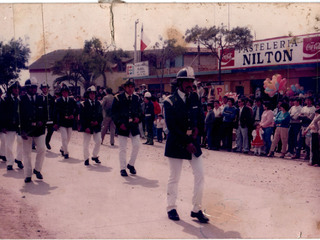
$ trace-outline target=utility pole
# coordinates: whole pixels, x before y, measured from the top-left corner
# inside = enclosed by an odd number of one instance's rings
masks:
[[[139,19],[138,18],[135,22],[135,32],[134,47],[134,64],[138,63],[137,62],[137,40],[136,42],[137,34],[137,24],[139,23]]]

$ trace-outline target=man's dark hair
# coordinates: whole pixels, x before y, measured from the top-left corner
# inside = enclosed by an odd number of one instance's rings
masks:
[[[234,103],[235,102],[233,98],[228,98],[228,101],[231,101],[233,105]]]
[[[107,88],[106,90],[107,94],[112,94],[113,90],[111,88]]]
[[[283,102],[280,106],[286,110],[287,112],[289,109],[289,105],[288,104],[284,102],[284,104]]]

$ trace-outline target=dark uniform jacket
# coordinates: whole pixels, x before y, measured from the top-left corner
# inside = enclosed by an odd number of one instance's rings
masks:
[[[139,118],[139,122],[141,122],[142,116],[142,110],[141,105],[139,101],[139,97],[137,95],[133,94],[132,96],[132,100],[127,99],[125,92],[116,95],[113,102],[112,107],[112,118],[117,128],[118,134],[122,136],[129,136],[130,132],[133,136],[140,134],[138,126],[138,123],[133,123],[134,118]],[[126,126],[126,130],[119,129],[122,123]]]
[[[244,106],[242,110],[241,115],[240,114],[240,109],[241,108],[237,109],[236,124],[235,128],[236,127],[237,128],[239,124],[239,118],[240,120],[240,126],[243,128],[250,128],[252,126],[253,122],[252,116],[251,113],[250,108],[246,106]]]
[[[7,95],[4,99],[3,105],[2,109],[4,114],[2,114],[1,118],[3,118],[3,126],[6,131],[14,131],[18,132],[20,123],[20,118],[19,114],[20,108],[20,98],[18,97],[16,98],[12,96],[14,95]]]
[[[196,157],[202,154],[200,146],[199,138],[195,140],[191,135],[190,137],[190,131],[194,129],[194,128],[198,128],[199,132],[199,137],[204,127],[204,114],[197,93],[190,93],[190,95],[186,101],[186,103],[182,100],[177,91],[173,95],[169,96],[164,102],[166,124],[169,131],[166,144],[165,151],[165,156],[174,158],[185,159],[191,160],[192,154],[187,151],[186,148],[189,143],[193,143],[197,149]]]
[[[73,98],[69,97],[65,101],[63,97],[61,97],[56,100],[54,115],[54,124],[57,124],[60,128],[60,126],[68,128],[73,127],[73,126],[77,111],[77,106],[75,101]],[[70,116],[73,116],[73,119],[69,119]]]
[[[42,135],[45,134],[45,128],[46,118],[47,120],[45,113],[45,104],[42,97],[38,95],[35,95],[35,100],[30,100],[29,95],[27,94],[22,96],[21,95],[20,111],[21,131],[21,135],[26,135],[32,137],[37,137]]]
[[[55,101],[54,97],[49,94],[45,96],[46,95],[41,94],[40,96],[42,97],[45,104],[45,113],[47,120],[47,124],[53,124],[54,114],[54,107]]]
[[[153,102],[150,100],[147,104],[146,102],[144,108],[145,106],[144,112],[145,120],[149,122],[153,123],[154,119],[155,119],[155,115],[154,106]]]
[[[90,130],[91,134],[96,133],[101,131],[101,125],[103,118],[101,105],[99,101],[95,100],[94,103],[91,103],[91,100],[86,99],[81,105],[80,116],[81,126],[81,130],[79,130],[84,132],[88,127]],[[94,122],[96,121],[99,123],[95,126],[91,126],[91,122]]]

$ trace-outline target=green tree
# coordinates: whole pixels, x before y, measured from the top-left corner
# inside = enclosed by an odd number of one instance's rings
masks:
[[[93,77],[98,77],[102,74],[104,87],[107,87],[107,82],[106,71],[112,72],[112,65],[117,64],[120,71],[123,70],[121,58],[129,56],[127,52],[123,51],[122,49],[118,49],[110,50],[111,46],[106,44],[104,46],[98,38],[92,38],[91,40],[85,41],[84,50],[84,57],[87,59],[88,67],[91,71]]]
[[[122,57],[128,57],[127,53],[120,49],[116,50],[110,50],[111,46],[103,45],[101,41],[97,38],[93,38],[90,40],[86,40],[84,44],[84,48],[77,50],[68,50],[64,57],[62,59],[55,62],[53,68],[53,74],[61,76],[54,81],[58,82],[67,81],[73,86],[77,87],[79,82],[85,89],[95,82],[98,77],[102,76],[104,81],[104,87],[107,87],[107,82],[106,71],[112,72],[112,66],[117,63],[121,69],[122,60],[121,62]]]
[[[184,47],[181,46],[176,44],[178,40],[174,39],[170,39],[164,40],[160,35],[159,37],[159,41],[155,43],[153,47],[154,51],[150,52],[151,53],[144,54],[143,58],[149,61],[149,67],[151,71],[153,67],[157,76],[158,81],[159,79],[160,81],[160,93],[164,92],[163,91],[163,81],[165,70],[166,68],[170,68],[170,63],[175,60],[176,57],[179,56],[183,55],[186,51]]]
[[[185,41],[189,43],[192,42],[195,44],[202,45],[211,51],[212,56],[216,57],[218,64],[218,68],[219,72],[218,79],[221,83],[221,63],[224,56],[228,54],[228,50],[233,48],[236,50],[243,48],[252,46],[252,41],[253,37],[250,30],[246,27],[236,27],[230,30],[229,30],[224,26],[218,27],[214,26],[210,27],[200,27],[197,25],[192,28],[187,30],[185,34]]]
[[[81,50],[68,50],[64,57],[60,60],[56,61],[53,66],[52,69],[54,75],[60,75],[60,77],[56,78],[55,83],[60,83],[64,81],[66,81],[73,86],[78,87],[78,86],[80,82],[83,86],[84,84],[84,79],[83,79],[79,69],[82,68]]]
[[[8,82],[12,79],[17,79],[22,69],[28,69],[27,64],[30,53],[29,47],[23,43],[22,39],[19,38],[18,40],[11,39],[8,43],[0,42],[0,84],[7,86]]]

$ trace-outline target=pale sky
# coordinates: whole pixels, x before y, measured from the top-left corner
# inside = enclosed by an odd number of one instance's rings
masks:
[[[112,9],[114,22],[114,43],[111,38],[111,4],[85,3],[68,3],[42,4],[38,3],[20,4],[0,3],[0,41],[7,41],[14,37],[21,38],[30,46],[31,52],[30,64],[44,54],[58,49],[77,48],[82,48],[85,40],[89,40],[93,37],[97,37],[108,44],[113,43],[119,48],[126,50],[133,50],[135,21],[139,19],[137,26],[138,44],[142,22],[144,27],[144,33],[151,41],[152,46],[161,34],[164,38],[175,37],[181,39],[187,29],[197,24],[201,27],[224,24],[232,28],[238,26],[249,27],[257,40],[282,36],[286,36],[290,34],[297,35],[320,32],[320,3],[226,3],[222,4],[216,3],[124,3],[114,4]]]

